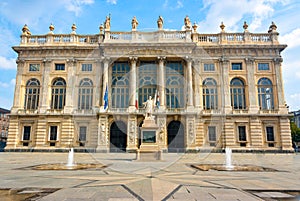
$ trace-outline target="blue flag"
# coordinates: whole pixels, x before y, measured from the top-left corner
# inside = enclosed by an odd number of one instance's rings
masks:
[[[104,97],[104,109],[107,109],[108,105],[108,87],[106,83],[106,88],[105,93],[103,99]]]

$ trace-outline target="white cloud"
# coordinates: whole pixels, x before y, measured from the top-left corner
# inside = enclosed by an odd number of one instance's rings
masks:
[[[183,3],[182,2],[178,0],[177,3],[176,8],[182,8],[183,7]]]
[[[10,84],[6,83],[0,81],[0,87],[3,88],[8,88],[10,86],[8,85]]]
[[[107,0],[106,2],[111,4],[116,5],[117,4],[117,0]]]
[[[203,6],[202,11],[208,10],[208,13],[206,15],[206,19],[200,22],[200,31],[203,30],[210,32],[220,31],[219,26],[222,21],[223,21],[226,27],[225,30],[228,31],[234,31],[241,30],[243,25],[243,24],[239,22],[243,19],[250,19],[249,23],[249,30],[253,32],[260,28],[263,21],[271,17],[274,13],[275,5],[279,3],[283,4],[288,2],[285,0],[238,0],[240,1],[232,0],[226,0],[226,4],[223,1],[215,0],[204,1],[204,8]],[[267,31],[268,27],[266,27],[263,29]]]
[[[15,86],[16,81],[15,77],[14,79],[11,79],[10,84],[10,85]]]
[[[281,43],[287,44],[289,48],[293,48],[299,46],[300,46],[300,28],[296,28],[298,29],[294,29],[293,31],[282,36],[279,36],[279,39]]]
[[[290,106],[290,110],[289,108],[290,111],[295,111],[300,109],[300,93],[295,93],[290,95],[289,94],[287,101],[288,106]]]
[[[15,59],[13,58],[8,59],[2,56],[0,56],[0,69],[5,69],[9,70],[10,69],[16,69],[16,65],[17,67]]]
[[[86,5],[90,5],[94,3],[94,0],[66,0],[64,1],[66,9],[69,11],[74,12],[77,17],[81,12],[82,10],[82,6]],[[115,0],[109,0],[112,1],[117,1]]]

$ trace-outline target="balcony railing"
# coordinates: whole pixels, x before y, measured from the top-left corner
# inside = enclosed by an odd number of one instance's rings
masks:
[[[22,34],[21,39],[21,46],[43,46],[41,45],[50,46],[55,46],[59,44],[68,45],[97,45],[100,43],[116,43],[139,42],[159,42],[164,43],[179,42],[193,42],[199,45],[210,45],[233,44],[274,44],[278,44],[278,32],[264,33],[252,33],[248,32],[236,33],[230,33],[224,32],[213,34],[204,34],[193,32],[190,30],[183,31],[179,31],[159,30],[161,31],[147,32],[134,31],[128,32],[115,32],[107,31],[104,33],[92,35],[79,35],[74,33],[68,34],[58,34],[34,35]]]

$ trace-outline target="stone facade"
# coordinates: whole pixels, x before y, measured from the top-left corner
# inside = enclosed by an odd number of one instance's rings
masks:
[[[141,105],[150,95],[157,100],[153,114],[159,127],[158,144],[163,151],[187,151],[220,150],[226,147],[243,151],[292,151],[288,111],[285,104],[281,68],[281,53],[287,46],[278,43],[278,34],[274,22],[270,27],[268,33],[250,33],[247,29],[247,23],[243,25],[244,33],[226,33],[224,23],[220,27],[222,32],[214,34],[197,33],[197,25],[191,26],[187,19],[184,31],[168,31],[163,29],[162,21],[158,21],[158,30],[153,32],[139,32],[136,22],[130,32],[114,32],[110,30],[110,17],[107,17],[104,28],[101,24],[99,34],[91,35],[80,35],[76,33],[76,25],[72,25],[72,32],[68,34],[54,34],[54,25],[49,25],[50,32],[45,35],[32,35],[25,24],[20,45],[12,47],[18,54],[15,96],[11,114],[8,140],[6,150],[48,150],[66,150],[71,148],[93,151],[136,151],[140,144],[140,128],[144,119],[144,110]]]

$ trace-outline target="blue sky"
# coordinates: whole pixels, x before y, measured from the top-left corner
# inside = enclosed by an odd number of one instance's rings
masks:
[[[219,24],[222,20],[226,26],[225,30],[228,32],[243,32],[243,22],[246,21],[249,25],[248,31],[253,32],[266,33],[272,21],[276,23],[280,37],[280,42],[288,45],[288,48],[282,53],[284,62],[282,68],[286,102],[290,107],[290,111],[296,110],[300,110],[300,13],[300,2],[297,0],[226,0],[222,1],[218,0],[53,0],[49,1],[45,0],[0,0],[0,30],[1,34],[0,41],[0,107],[10,109],[13,103],[13,99],[16,70],[16,65],[15,60],[17,56],[14,52],[11,47],[19,44],[21,31],[24,24],[28,25],[32,34],[37,35],[45,34],[49,32],[49,26],[52,22],[55,27],[54,33],[70,33],[72,24],[76,23],[78,34],[97,34],[99,31],[99,25],[104,22],[106,16],[111,13],[111,31],[131,31],[131,17],[136,16],[139,22],[138,31],[149,31],[157,29],[156,20],[160,14],[164,19],[164,29],[174,29],[178,30],[182,29],[184,16],[188,15],[193,23],[196,22],[199,26],[198,33],[216,33],[220,32]]]

